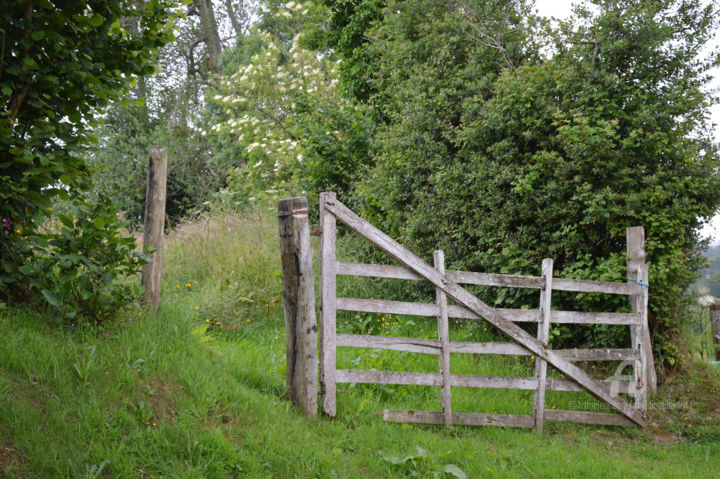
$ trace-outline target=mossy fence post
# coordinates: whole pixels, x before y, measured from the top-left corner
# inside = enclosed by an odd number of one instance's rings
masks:
[[[713,341],[715,353],[714,356],[716,361],[720,361],[720,301],[717,301],[710,306],[710,315],[712,334]]]
[[[165,147],[152,146],[149,150],[149,155],[144,218],[144,238],[143,245],[145,253],[152,248],[151,263],[143,266],[141,283],[144,288],[144,300],[148,310],[153,312],[157,311],[160,297],[163,256],[162,247],[164,228],[166,201],[167,167],[168,153]]]
[[[283,280],[283,300],[286,336],[286,390],[290,399],[301,408],[306,415],[314,418],[317,414],[318,386],[317,319],[315,309],[315,297],[307,199],[302,197],[280,200],[278,207],[280,246]]]

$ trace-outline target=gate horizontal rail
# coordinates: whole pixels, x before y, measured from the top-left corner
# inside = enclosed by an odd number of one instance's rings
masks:
[[[532,289],[544,289],[545,281],[542,277],[496,274],[447,270],[445,274],[449,280],[461,284]],[[637,283],[620,283],[585,280],[553,278],[552,289],[561,291],[629,295],[635,295],[640,294],[641,285]],[[388,265],[337,262],[336,275],[343,275],[424,281],[422,277],[403,267]]]
[[[441,340],[367,335],[337,334],[337,347],[345,347],[366,348],[425,354],[440,355],[442,344]],[[638,350],[623,348],[596,348],[592,349],[567,349],[553,350],[559,355],[567,360],[588,362],[599,361],[610,361],[639,360],[640,354]],[[449,346],[450,353],[456,354],[484,354],[522,356],[533,355],[529,350],[515,343],[487,342],[483,343],[460,341],[462,342],[450,341]]]
[[[438,317],[440,307],[436,304],[410,302],[361,299],[337,297],[336,310],[357,312],[403,314],[415,316]],[[575,312],[571,311],[550,311],[550,323],[574,324],[639,325],[642,320],[640,313]],[[492,308],[514,322],[540,322],[543,318],[540,310]],[[461,306],[448,305],[448,314],[449,318],[466,319],[482,319],[479,315]]]

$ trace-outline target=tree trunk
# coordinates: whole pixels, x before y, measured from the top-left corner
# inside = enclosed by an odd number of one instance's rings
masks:
[[[227,10],[231,23],[236,34],[239,37],[244,34],[244,30],[241,23],[239,21],[234,8],[232,4],[232,0],[226,0],[225,2]]]
[[[212,4],[212,0],[194,0],[194,2],[201,20],[202,29],[205,37],[204,39],[207,47],[209,68],[212,73],[220,73],[218,61],[219,57],[222,52],[222,45]]]

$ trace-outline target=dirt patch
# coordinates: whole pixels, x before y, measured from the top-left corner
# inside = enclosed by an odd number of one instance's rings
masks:
[[[660,428],[651,431],[653,443],[660,444],[670,444],[675,443],[676,439],[671,433],[666,430]]]
[[[24,464],[24,460],[17,447],[14,443],[6,440],[0,447],[0,477],[23,477]]]
[[[710,411],[711,416],[719,422],[720,422],[720,400],[718,401],[713,401],[710,406]]]
[[[177,400],[184,395],[181,387],[173,383],[162,377],[156,377],[149,381],[142,383],[141,392],[145,397],[148,409],[152,414],[152,420],[170,423],[174,422],[179,416],[177,404]]]
[[[242,422],[236,415],[229,411],[225,410],[220,411],[210,410],[207,416],[203,419],[201,423],[204,428],[208,429],[220,427],[223,428],[237,428],[243,426]]]

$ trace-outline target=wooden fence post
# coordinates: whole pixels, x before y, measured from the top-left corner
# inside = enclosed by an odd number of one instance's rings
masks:
[[[544,288],[540,293],[540,309],[542,312],[541,320],[538,324],[537,339],[546,347],[548,343],[551,314],[552,282],[553,272],[553,259],[544,259],[542,262],[542,276],[544,280]],[[547,372],[547,363],[542,357],[537,357],[535,361],[535,376],[537,380],[537,387],[534,398],[534,426],[537,433],[542,434],[543,429]]]
[[[280,248],[283,277],[283,300],[286,336],[286,391],[291,400],[301,408],[306,415],[313,417],[317,416],[318,377],[317,352],[317,323],[315,311],[315,298],[307,198],[302,197],[281,200],[278,205]]]
[[[333,192],[320,193],[320,226],[321,230],[320,245],[320,304],[322,324],[321,355],[321,365],[322,369],[321,378],[323,389],[323,411],[330,417],[336,417],[336,347],[337,343],[336,314],[336,216],[327,208],[335,205],[337,195]]]
[[[632,347],[640,350],[641,359],[636,362],[636,379],[640,380],[641,387],[636,398],[636,405],[645,413],[647,405],[647,395],[655,392],[657,382],[652,351],[648,319],[649,267],[646,263],[645,240],[644,228],[641,226],[626,228],[627,252],[627,278],[628,282],[640,284],[641,294],[632,296],[630,300],[632,310],[641,314],[642,322],[639,326],[630,326]]]
[[[714,356],[716,361],[720,361],[720,301],[717,301],[710,306],[710,313],[711,327],[713,338],[713,343],[715,347],[715,354]]]
[[[166,199],[167,167],[168,153],[165,147],[152,146],[149,150],[149,156],[145,203],[144,226],[144,239],[143,244],[144,252],[154,248],[154,252],[150,255],[152,262],[143,266],[141,283],[144,288],[144,300],[149,310],[153,312],[157,311],[160,297],[163,256],[162,244],[164,229]]]

